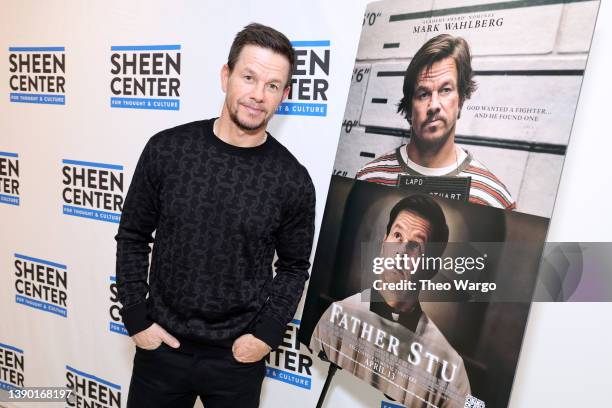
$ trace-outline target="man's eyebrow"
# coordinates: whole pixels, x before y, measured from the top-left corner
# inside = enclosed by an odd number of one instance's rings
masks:
[[[415,88],[415,92],[423,90],[425,91],[429,91],[430,89],[430,87],[423,85],[417,85]]]

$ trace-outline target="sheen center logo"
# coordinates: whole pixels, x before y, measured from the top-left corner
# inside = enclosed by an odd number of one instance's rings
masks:
[[[122,393],[121,392],[121,386],[86,372],[81,371],[70,366],[66,365],[66,370],[65,374],[66,382],[66,387],[73,390],[73,394],[66,400],[66,405],[70,407],[75,407],[79,408],[83,407],[108,408],[121,408]]]
[[[111,69],[110,90],[112,94],[110,101],[111,108],[170,110],[180,110],[180,102],[181,45],[140,45],[138,46],[111,46],[111,53],[110,57]]]
[[[110,319],[109,326],[109,330],[112,332],[124,335],[129,336],[129,335],[122,321],[122,318],[119,312],[121,308],[119,301],[116,280],[116,276],[110,276],[110,286],[109,284],[111,307],[110,305],[109,312]]]
[[[66,62],[65,47],[9,47],[9,74],[10,102],[17,103],[26,103],[60,105],[65,105],[66,101],[65,90],[66,80],[65,76],[66,70]]]
[[[277,349],[266,356],[266,377],[283,382],[302,389],[311,390],[312,378],[311,368],[313,364],[312,358],[310,354],[306,354],[301,352],[299,343],[297,337],[297,330],[300,324],[300,320],[294,319],[288,326],[281,343]]]
[[[19,189],[19,159],[17,153],[3,152],[0,151],[0,204],[6,204],[18,206],[20,205]]]
[[[24,359],[24,351],[17,347],[11,345],[0,343],[0,390],[10,391],[24,388]]]
[[[56,262],[51,261],[15,253],[14,256],[14,266],[15,282],[14,287],[16,291],[16,303],[61,316],[67,318],[68,283],[67,280],[67,266]]]
[[[329,86],[330,48],[330,41],[291,41],[297,55],[291,83],[291,89],[286,101],[279,105],[275,114],[288,115],[315,116],[327,117],[327,93]]]
[[[62,191],[63,209],[63,214],[73,216],[87,218],[106,222],[119,223],[124,199],[124,173],[122,165],[110,164],[64,159],[62,169],[62,182],[64,186]]]

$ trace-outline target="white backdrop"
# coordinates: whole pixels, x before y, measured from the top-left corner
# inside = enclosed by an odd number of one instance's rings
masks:
[[[292,3],[227,1],[135,2],[4,1],[0,7],[0,37],[3,72],[0,120],[0,177],[18,181],[19,206],[0,202],[1,237],[0,318],[0,372],[23,376],[23,386],[65,386],[74,375],[121,394],[121,406],[125,406],[134,350],[130,338],[110,330],[115,256],[115,223],[63,214],[63,159],[123,166],[124,189],[112,193],[124,196],[138,157],[147,139],[158,131],[181,123],[217,115],[223,98],[218,74],[235,33],[252,20],[283,30],[292,41],[329,41],[329,45],[301,45],[309,52],[330,51],[330,75],[318,71],[299,79],[327,79],[327,117],[279,115],[274,120],[270,131],[288,147],[310,171],[317,190],[317,225],[322,215],[359,38],[366,1]],[[511,407],[574,406],[600,406],[610,401],[603,392],[577,390],[595,386],[608,388],[612,385],[603,362],[612,360],[611,304],[555,304],[534,306],[517,374]],[[601,118],[606,117],[604,82],[611,66],[606,46],[612,39],[608,24],[612,21],[611,4],[603,1],[595,37],[551,227],[550,240],[610,240],[610,217],[602,218],[609,206],[601,175],[607,174],[605,151],[612,146]],[[180,45],[180,110],[150,110],[111,108],[111,46]],[[271,376],[264,384],[261,407],[314,407],[327,369],[303,348],[294,348],[296,319],[277,358],[272,355]],[[12,47],[51,47],[64,47],[65,69],[65,105],[55,105],[11,102],[9,55],[28,51],[8,51]],[[15,262],[23,256],[66,266],[66,317],[16,302],[18,275]],[[382,407],[382,395],[345,372],[339,372],[330,391],[326,407]],[[0,403],[7,406],[52,407],[66,404],[30,403],[22,405]],[[18,175],[2,166],[18,162]],[[0,377],[0,382],[11,385],[10,377]],[[578,345],[581,351],[572,354],[567,351]],[[585,213],[585,198],[592,207]],[[16,363],[5,356],[15,355]]]

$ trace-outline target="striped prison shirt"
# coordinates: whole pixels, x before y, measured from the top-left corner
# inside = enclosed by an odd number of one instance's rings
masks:
[[[413,163],[408,157],[405,144],[396,149],[381,156],[368,163],[357,172],[356,179],[391,186],[397,186],[401,175],[441,176],[454,177],[470,177],[471,181],[468,202],[511,210],[516,209],[516,203],[502,182],[480,162],[474,158],[468,151],[457,147],[458,155],[458,165],[450,166],[444,174],[433,174],[426,169]]]

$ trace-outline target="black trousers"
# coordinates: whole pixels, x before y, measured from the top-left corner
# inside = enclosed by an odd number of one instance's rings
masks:
[[[255,363],[241,363],[236,361],[229,350],[212,349],[197,353],[173,349],[163,343],[157,350],[146,350],[136,347],[133,370],[129,391],[127,408],[192,408],[198,395],[206,408],[224,408],[228,407],[254,408],[258,407],[262,382],[265,375],[265,359]]]

